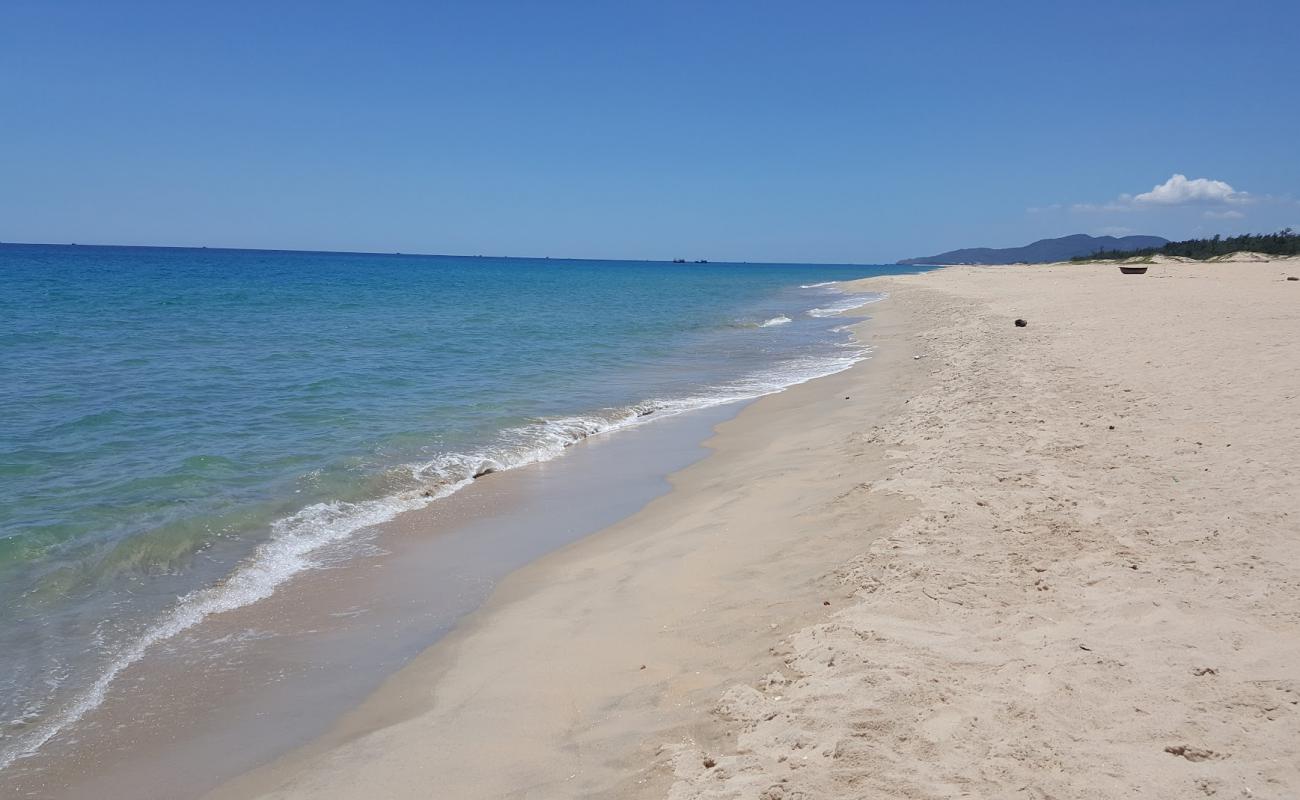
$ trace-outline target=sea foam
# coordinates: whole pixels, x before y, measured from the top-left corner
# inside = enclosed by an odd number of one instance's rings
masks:
[[[834,316],[849,311],[883,300],[887,296],[882,293],[865,293],[861,294],[853,294],[820,307],[811,308],[806,312],[809,316],[818,318]]]

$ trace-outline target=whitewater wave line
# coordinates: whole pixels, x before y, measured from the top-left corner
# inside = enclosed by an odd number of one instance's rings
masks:
[[[826,306],[809,309],[806,313],[810,316],[820,318],[834,316],[866,306],[886,299],[887,295],[883,293],[876,294],[860,294],[850,295],[844,299]]]

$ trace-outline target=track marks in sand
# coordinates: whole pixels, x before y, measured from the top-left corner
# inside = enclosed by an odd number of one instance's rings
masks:
[[[1140,296],[1101,307],[1101,298],[1020,297],[1039,324],[1031,335],[1008,329],[1010,285],[971,275],[952,279],[962,292],[929,289],[924,278],[891,281],[893,300],[927,322],[921,345],[933,370],[933,386],[909,401],[905,415],[887,425],[847,437],[847,464],[871,446],[896,454],[894,475],[834,498],[831,519],[847,525],[872,492],[898,492],[920,500],[923,510],[835,574],[857,601],[774,646],[782,671],[727,691],[713,712],[736,736],[732,751],[704,754],[689,742],[674,746],[673,800],[905,797],[1288,797],[1300,790],[1300,535],[1288,498],[1300,496],[1294,451],[1298,423],[1268,393],[1242,390],[1256,368],[1239,356],[1268,346],[1234,327],[1236,354],[1220,346],[1215,326],[1173,328],[1169,310],[1151,309]],[[1096,338],[1084,349],[1077,338],[1106,330],[1106,318],[1145,313],[1139,339]],[[1214,300],[1217,315],[1245,314],[1263,300],[1244,291]],[[1226,386],[1237,405],[1230,413],[1221,406]]]

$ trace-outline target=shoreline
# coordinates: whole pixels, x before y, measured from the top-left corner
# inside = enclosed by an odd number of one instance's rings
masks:
[[[95,797],[193,797],[265,761],[267,752],[283,752],[313,739],[411,658],[436,642],[484,600],[499,579],[543,554],[622,519],[669,489],[665,476],[707,455],[701,445],[715,422],[734,416],[738,407],[719,406],[665,419],[609,437],[590,437],[566,452],[566,459],[502,472],[432,506],[405,514],[376,528],[269,598],[211,617],[175,644],[127,668],[116,690],[86,716],[75,737],[59,738],[0,779],[0,790],[24,796]],[[599,496],[589,497],[591,486],[602,486]]]
[[[232,564],[227,574],[184,595],[179,603],[151,622],[71,705],[42,724],[36,742],[13,754],[0,752],[0,771],[14,763],[38,755],[41,748],[101,706],[119,675],[132,669],[151,652],[218,615],[237,611],[269,599],[314,568],[313,561],[335,549],[353,547],[373,530],[409,525],[409,519],[437,514],[441,507],[430,508],[489,476],[544,465],[568,452],[571,447],[683,415],[708,415],[719,409],[737,406],[843,370],[866,357],[858,353],[841,359],[827,359],[810,374],[787,374],[769,381],[769,374],[747,376],[748,381],[760,381],[759,388],[733,391],[733,383],[706,388],[723,394],[650,400],[589,413],[544,419],[534,425],[505,430],[506,436],[532,426],[550,431],[549,440],[510,454],[494,453],[492,446],[471,455],[452,453],[462,472],[433,480],[426,489],[402,489],[386,495],[350,502],[351,510],[323,525],[313,518],[335,501],[319,501],[275,521],[273,527],[305,520],[304,528],[325,527],[325,533],[308,532],[269,538],[258,545],[251,554]],[[755,325],[761,327],[791,321],[785,316]],[[818,317],[823,309],[813,308],[807,313]]]
[[[156,303],[131,331],[107,325],[90,337],[119,356],[118,371],[62,372],[85,353],[64,336],[11,342],[23,384],[39,394],[69,380],[88,390],[67,396],[68,404],[26,404],[17,418],[16,536],[7,539],[5,599],[16,611],[2,631],[7,650],[0,786],[79,734],[85,719],[156,654],[205,635],[206,620],[276,596],[279,587],[320,566],[334,568],[334,552],[365,543],[374,525],[485,475],[549,458],[596,431],[662,420],[675,412],[762,394],[855,361],[832,324],[802,313],[831,293],[794,289],[814,279],[878,274],[889,267],[718,267],[602,269],[599,265],[570,265],[560,272],[507,260],[485,272],[464,263],[379,265],[360,257],[328,265],[293,258],[242,273],[233,294],[205,291],[226,270],[272,262],[229,254],[196,260],[144,253],[117,254],[99,267],[60,249],[45,266],[35,257],[16,258],[19,297],[39,298],[46,278],[67,289],[49,314],[72,313],[85,292],[114,308],[161,290],[188,293],[202,301],[192,316],[209,321],[201,336],[189,337],[186,321]],[[461,335],[494,318],[521,279],[537,288],[529,297],[547,312],[502,317],[522,338]],[[224,347],[244,336],[278,345],[258,357],[223,363]],[[601,318],[566,302],[580,286]],[[750,331],[784,309],[793,323]],[[270,296],[285,301],[284,315],[259,313]],[[122,381],[139,390],[130,401],[112,393]],[[98,417],[104,395],[126,404]],[[24,302],[38,328],[52,317]],[[184,379],[194,371],[225,375],[208,382]],[[338,280],[357,290],[356,299],[336,292]],[[284,296],[258,289],[281,284],[294,288]],[[84,281],[81,273],[103,269],[102,280]],[[316,337],[320,324],[339,335]]]
[[[1285,410],[1300,388],[1291,348],[1300,318],[1288,275],[1300,273],[1294,260],[1257,265],[1177,265],[1135,282],[1110,266],[979,267],[861,282],[892,293],[864,325],[873,357],[849,370],[757,401],[717,429],[708,458],[672,477],[673,491],[629,519],[534,562],[510,577],[480,612],[398,674],[321,740],[211,792],[208,798],[424,796],[431,785],[455,797],[601,796],[690,798],[996,795],[1022,785],[1034,796],[1245,794],[1269,796],[1300,786],[1295,742],[1299,741],[1300,542],[1295,530],[1297,420]]]
[[[908,337],[887,299],[866,306],[867,318],[848,317],[845,322],[871,350],[868,358],[839,373],[821,377],[748,402],[733,418],[720,423],[703,446],[710,452],[702,460],[668,476],[671,490],[628,518],[538,559],[511,574],[479,609],[388,681],[359,707],[343,717],[325,736],[286,756],[217,788],[207,799],[279,795],[273,788],[318,759],[334,761],[343,748],[354,747],[365,737],[417,722],[420,708],[430,714],[447,701],[427,696],[426,688],[445,685],[459,662],[472,658],[463,652],[493,634],[499,619],[557,589],[574,600],[607,589],[619,596],[618,580],[606,574],[596,579],[600,589],[586,583],[596,576],[595,568],[617,570],[622,580],[635,580],[638,564],[665,569],[663,547],[686,559],[693,555],[701,515],[717,496],[717,474],[755,466],[769,467],[766,454],[755,454],[748,445],[754,435],[775,427],[789,427],[784,444],[792,450],[806,450],[801,431],[809,407],[821,406],[839,417],[879,416],[904,398],[896,391],[900,383],[920,378],[917,363],[896,348],[882,349],[880,342]],[[666,690],[675,697],[675,708],[640,708],[654,726],[684,724],[720,683],[711,686],[693,670],[673,671],[664,664],[682,656],[680,640],[665,645],[672,657],[654,658],[655,645],[626,654],[636,664],[614,665],[616,645],[592,643],[582,657],[603,665],[581,680],[608,683],[611,694]],[[537,785],[538,777],[514,778],[490,789],[481,783],[488,775],[465,775],[463,755],[450,752],[474,736],[466,732],[466,719],[448,723],[449,740],[428,748],[443,751],[469,781],[463,786],[488,797],[512,791],[506,784]],[[822,555],[804,556],[804,622],[825,615]],[[575,779],[553,762],[544,767],[547,790],[569,792]],[[612,780],[621,783],[620,768],[603,768],[578,794],[604,790],[593,785]],[[756,655],[765,649],[774,621],[753,629],[750,644]],[[795,600],[786,598],[774,603],[770,618],[789,626],[787,609]],[[640,621],[643,625],[662,612],[647,597]],[[309,779],[300,791],[318,795],[330,781]],[[710,543],[736,554],[743,532],[732,532],[729,543]],[[704,581],[703,575],[676,575],[669,580],[690,580],[690,597]],[[765,545],[777,551],[795,545],[779,535],[771,535]],[[554,748],[535,754],[534,766],[551,761]],[[881,508],[882,519],[906,505],[890,501]],[[507,637],[526,632],[540,636],[532,619]],[[503,666],[511,655],[498,650],[490,659]],[[529,648],[512,641],[505,649],[522,653]],[[726,561],[716,553],[705,573]],[[500,757],[517,754],[516,739]],[[625,562],[629,550],[636,550],[635,565]],[[613,621],[618,629],[626,618],[621,611]],[[819,490],[829,498],[834,493],[828,484]],[[819,426],[831,433],[835,428],[822,419]],[[846,557],[859,546],[840,547]],[[442,779],[438,782],[453,796],[458,796]],[[665,526],[681,532],[664,537]],[[502,642],[487,642],[488,650],[502,646]],[[718,681],[727,674],[716,665]],[[545,599],[566,606],[564,598]],[[808,484],[821,483],[810,473]]]
[[[729,419],[754,400],[814,380],[796,375],[784,389],[750,386],[759,395],[685,409],[666,407],[653,417],[581,437],[563,466],[548,467],[546,460],[497,473],[431,505],[405,513],[323,555],[324,569],[293,575],[291,589],[213,616],[124,667],[114,690],[85,714],[73,736],[61,736],[8,772],[0,783],[23,796],[39,796],[57,786],[61,796],[153,796],[184,776],[193,797],[276,754],[310,740],[412,656],[437,641],[477,606],[498,579],[538,556],[626,517],[667,489],[666,476],[703,456],[702,441],[711,436],[712,420]],[[583,499],[574,481],[597,485],[615,480],[595,503]],[[518,517],[530,508],[547,521],[538,530]],[[539,490],[539,481],[559,490],[555,499]],[[381,636],[386,641],[365,646],[364,636]],[[876,299],[864,296],[853,306],[866,308]],[[150,686],[170,687],[165,697],[148,690]],[[371,568],[386,567],[381,586]],[[267,716],[306,722],[266,723]],[[861,347],[853,347],[854,359],[864,359]],[[113,732],[132,729],[129,740]],[[204,759],[213,748],[222,756]],[[440,585],[420,586],[436,577]],[[413,556],[423,569],[407,564]],[[135,724],[142,712],[148,724]]]
[[[770,364],[719,372],[717,381],[697,385],[680,382],[659,396],[652,393],[636,403],[569,415],[558,414],[505,430],[495,438],[515,444],[513,449],[493,444],[440,456],[420,469],[441,476],[426,488],[395,488],[393,492],[348,503],[314,502],[270,524],[282,529],[231,565],[228,574],[179,595],[180,599],[130,635],[94,681],[68,692],[69,701],[45,716],[32,714],[21,734],[7,739],[0,755],[0,784],[24,787],[47,773],[61,777],[77,772],[61,766],[70,760],[102,765],[105,747],[95,743],[82,752],[79,742],[108,739],[102,730],[124,725],[123,713],[101,713],[104,704],[122,709],[129,704],[113,698],[125,684],[151,682],[178,687],[197,682],[175,675],[171,663],[154,670],[153,663],[179,660],[170,652],[217,629],[242,648],[246,639],[262,636],[258,619],[294,603],[282,596],[286,584],[320,580],[311,574],[320,566],[335,571],[339,552],[365,551],[377,528],[408,526],[400,517],[436,518],[442,515],[443,502],[490,474],[494,488],[510,471],[535,468],[577,446],[650,423],[657,429],[684,415],[709,418],[733,414],[738,407],[754,399],[843,368],[864,356],[859,348],[832,348],[844,338],[832,336],[817,353],[791,346],[784,358],[769,358]],[[196,699],[190,708],[176,699],[161,705],[184,716],[221,711]],[[247,632],[231,631],[226,615],[254,622]],[[147,705],[154,718],[165,716],[152,699],[128,690]],[[813,303],[826,300],[822,293],[796,299]],[[608,519],[594,514],[596,529]],[[152,729],[174,726],[155,720]],[[215,670],[227,669],[209,656]],[[442,528],[434,522],[429,527],[435,535]],[[814,323],[820,331],[830,326],[826,323]],[[99,766],[81,771],[94,775]],[[521,550],[530,551],[526,536]],[[656,438],[677,435],[657,432]]]

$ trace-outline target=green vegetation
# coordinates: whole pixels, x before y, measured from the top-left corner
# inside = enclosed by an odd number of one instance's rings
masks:
[[[1155,255],[1181,256],[1201,260],[1243,251],[1280,256],[1300,256],[1300,234],[1288,228],[1274,234],[1248,234],[1225,238],[1218,235],[1208,239],[1194,239],[1167,243],[1161,247],[1125,251],[1113,250],[1104,250],[1085,256],[1074,257],[1072,261],[1118,260],[1144,257],[1148,259]]]

